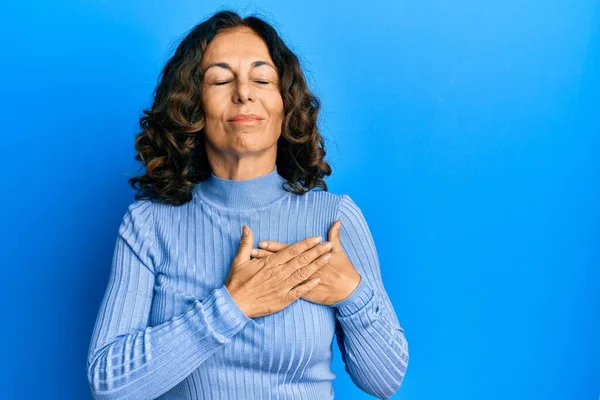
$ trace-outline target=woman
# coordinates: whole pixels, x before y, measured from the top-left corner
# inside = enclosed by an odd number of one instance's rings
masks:
[[[363,214],[349,196],[329,193],[322,177],[332,172],[325,160],[324,141],[317,129],[318,101],[308,89],[296,56],[288,49],[271,26],[256,17],[240,18],[236,13],[223,11],[196,26],[183,40],[163,70],[152,107],[140,121],[143,130],[136,139],[137,160],[144,162],[146,173],[129,181],[141,191],[124,215],[117,237],[110,278],[91,340],[87,369],[90,386],[95,399],[255,399],[275,397],[282,399],[333,399],[332,345],[334,333],[348,373],[359,389],[383,399],[398,391],[408,364],[408,344],[382,283],[376,249]],[[265,244],[254,246],[260,238]]]

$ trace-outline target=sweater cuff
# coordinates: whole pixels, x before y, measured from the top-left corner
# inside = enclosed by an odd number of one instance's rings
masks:
[[[229,338],[239,331],[249,322],[253,320],[244,313],[234,300],[225,285],[213,290],[209,296],[203,300],[206,319],[209,325],[218,333]]]
[[[358,285],[348,297],[330,306],[336,308],[339,316],[345,317],[355,313],[371,302],[374,296],[374,291],[367,283],[365,278],[361,276],[361,279]]]

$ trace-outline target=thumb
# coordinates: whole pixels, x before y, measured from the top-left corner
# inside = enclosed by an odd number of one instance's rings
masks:
[[[239,245],[238,250],[233,262],[233,266],[238,265],[250,260],[252,248],[253,240],[253,235],[252,231],[249,226],[243,224],[242,229],[242,234]]]
[[[336,220],[331,226],[328,232],[328,241],[332,242],[333,246],[332,251],[335,252],[342,252],[342,248],[340,236],[342,220]]]

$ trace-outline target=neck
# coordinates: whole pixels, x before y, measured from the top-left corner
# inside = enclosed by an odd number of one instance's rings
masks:
[[[287,192],[281,185],[288,181],[278,174],[276,166],[269,174],[242,180],[231,180],[218,177],[213,173],[205,180],[197,183],[194,189],[194,195],[201,199],[218,207],[232,209],[249,209],[268,205],[275,202],[283,197]]]

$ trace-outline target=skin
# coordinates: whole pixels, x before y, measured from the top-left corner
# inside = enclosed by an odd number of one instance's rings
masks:
[[[204,75],[202,86],[202,105],[205,121],[205,138],[207,158],[213,172],[217,177],[233,180],[243,180],[268,174],[275,168],[277,152],[277,142],[281,133],[284,114],[283,101],[279,88],[278,74],[267,47],[261,38],[248,28],[236,28],[217,34],[207,47],[201,65]],[[315,303],[329,305],[344,299],[351,294],[360,281],[361,277],[343,251],[340,240],[341,221],[336,221],[329,229],[328,240],[332,242],[331,258],[326,265],[307,279],[321,278],[320,283],[301,298]],[[261,258],[280,251],[290,245],[273,241],[265,241],[268,247],[258,251],[254,258]],[[263,117],[261,121],[250,124],[237,124],[228,120],[239,113],[251,113]]]
[[[356,270],[343,250],[340,237],[342,220],[338,220],[333,223],[328,232],[328,242],[332,243],[331,257],[327,264],[312,275],[310,279],[320,278],[321,282],[312,290],[307,294],[303,295],[301,298],[315,303],[329,305],[340,301],[346,298],[351,294],[361,281],[361,276]],[[289,246],[289,244],[270,240],[259,242],[259,249],[253,249],[251,255],[255,258],[263,258],[282,250]]]
[[[202,106],[205,117],[205,137],[207,158],[214,174],[219,177],[232,180],[242,180],[267,174],[274,169],[277,152],[277,141],[281,133],[284,113],[282,96],[279,91],[278,74],[266,45],[259,36],[248,29],[236,29],[219,33],[208,45],[201,64],[204,75],[202,87]],[[253,113],[265,119],[252,124],[241,124],[227,121],[238,113]],[[209,66],[215,63],[227,63],[231,69],[220,66]],[[267,63],[257,66],[252,66],[254,61],[262,61]]]

